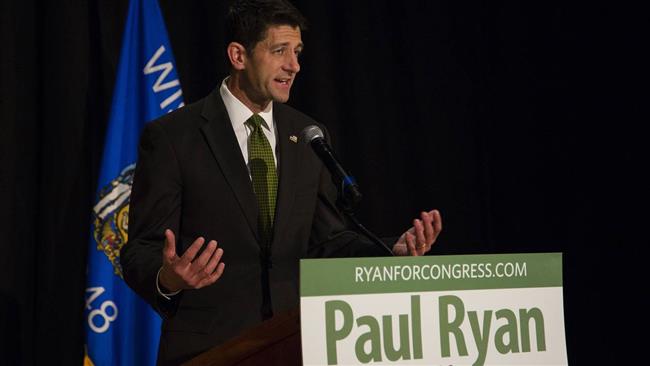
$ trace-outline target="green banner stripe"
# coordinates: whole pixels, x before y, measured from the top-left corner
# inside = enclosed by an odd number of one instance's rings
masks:
[[[404,257],[360,258],[316,259],[305,259],[300,261],[301,279],[301,296],[319,296],[361,294],[490,289],[548,287],[562,287],[562,253],[536,253],[534,254],[504,254]]]

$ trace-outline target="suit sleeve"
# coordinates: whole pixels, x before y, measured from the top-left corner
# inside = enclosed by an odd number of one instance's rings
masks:
[[[156,286],[156,275],[162,264],[162,255],[165,229],[171,229],[178,238],[178,233],[182,193],[182,184],[179,164],[169,139],[161,126],[154,121],[147,125],[141,137],[138,157],[130,201],[129,218],[128,241],[121,250],[121,261],[125,280],[130,287],[165,318],[174,314],[182,293],[168,300],[159,295]]]

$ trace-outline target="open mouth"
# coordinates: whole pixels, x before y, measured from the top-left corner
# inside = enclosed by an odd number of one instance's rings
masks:
[[[275,79],[276,82],[284,86],[289,86],[291,83],[291,79],[289,78],[278,78],[280,79]]]

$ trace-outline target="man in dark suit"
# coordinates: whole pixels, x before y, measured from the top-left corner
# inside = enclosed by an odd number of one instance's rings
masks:
[[[298,267],[300,258],[383,255],[381,251],[366,238],[348,229],[335,205],[336,190],[326,169],[308,145],[297,143],[297,137],[306,126],[317,124],[313,119],[286,105],[292,83],[300,69],[298,57],[302,50],[301,29],[305,28],[304,17],[286,0],[237,1],[231,8],[228,17],[229,41],[227,55],[231,65],[231,75],[207,97],[148,124],[142,134],[130,205],[129,240],[120,253],[126,282],[159,312],[164,319],[160,343],[159,364],[178,364],[279,312],[298,306]],[[396,255],[422,255],[428,251],[441,230],[440,214],[435,210],[423,213],[392,247]]]

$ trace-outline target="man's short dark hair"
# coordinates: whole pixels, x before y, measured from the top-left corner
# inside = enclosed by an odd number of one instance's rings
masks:
[[[231,5],[229,9],[226,21],[226,45],[232,42],[237,42],[243,45],[248,52],[252,51],[256,44],[265,38],[268,27],[273,26],[288,25],[292,27],[297,27],[302,30],[306,30],[307,24],[306,19],[292,4],[285,0],[236,0]]]

